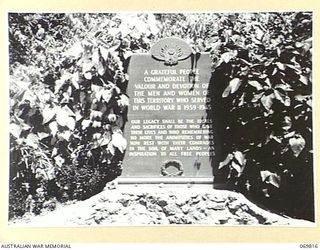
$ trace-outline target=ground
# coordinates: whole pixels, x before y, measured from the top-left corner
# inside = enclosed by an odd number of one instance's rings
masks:
[[[249,201],[241,194],[229,191],[215,190],[203,186],[186,188],[146,185],[139,186],[129,185],[110,187],[89,199],[57,207],[56,211],[46,212],[37,216],[26,215],[22,218],[16,219],[9,222],[10,226],[36,226],[45,227],[78,226],[139,225],[197,224],[200,225],[276,225],[299,226],[313,226],[311,222],[284,217],[264,210]]]

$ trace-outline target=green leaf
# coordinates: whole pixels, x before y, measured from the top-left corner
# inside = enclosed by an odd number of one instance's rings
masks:
[[[257,81],[253,80],[249,80],[248,83],[248,84],[254,87],[259,91],[263,89],[262,85]]]
[[[235,93],[239,88],[241,84],[241,80],[238,78],[233,78],[235,79],[231,80],[229,84],[230,84],[231,88],[231,94]]]
[[[228,86],[227,87],[224,91],[222,95],[223,99],[224,98],[228,96],[230,95],[228,94],[232,94],[236,92],[239,88],[241,84],[241,80],[239,78],[235,78],[230,81]]]
[[[38,133],[37,133],[39,140],[41,140],[50,136],[50,134],[48,133],[40,132]]]
[[[273,174],[269,176],[269,178],[268,183],[276,187],[276,188],[280,188],[280,183],[281,179],[279,175],[275,174]]]
[[[93,121],[92,126],[94,128],[100,128],[102,125],[103,124],[99,121]]]
[[[305,139],[300,135],[298,134],[296,134],[295,137],[290,138],[289,140],[289,144],[293,153],[295,157],[298,157],[305,147],[306,143]]]
[[[237,50],[233,50],[235,51],[226,52],[221,55],[221,59],[226,63],[228,63],[231,59],[236,57],[238,53]]]
[[[270,171],[266,170],[262,171],[260,171],[260,175],[262,179],[262,182],[265,182],[267,179],[272,173]]]
[[[291,117],[287,116],[285,116],[283,121],[282,124],[283,125],[282,128],[287,131],[290,129],[291,129],[292,125],[292,121]]]
[[[57,123],[61,126],[66,126],[67,124],[67,120],[69,117],[69,115],[65,112],[60,109],[59,110],[57,113],[56,119]]]
[[[279,84],[275,85],[275,89],[281,89],[285,91],[293,91],[293,90],[289,84],[285,83],[286,84]]]
[[[275,173],[273,173],[267,170],[263,170],[265,171],[260,171],[260,176],[261,174],[262,181],[268,184],[270,184],[276,187],[276,188],[280,188],[280,183],[281,179],[280,176]]]
[[[84,74],[90,72],[91,70],[94,66],[93,62],[91,60],[87,59],[86,58],[83,62],[82,69],[82,71]]]
[[[69,141],[69,140],[71,136],[71,131],[67,130],[66,130],[62,132],[61,131],[58,135],[58,137],[60,140],[64,140]]]
[[[257,102],[261,99],[264,94],[262,91],[261,93],[255,94],[252,99],[251,102],[255,103],[256,102]]]
[[[90,72],[86,72],[85,74],[84,72],[84,76],[87,80],[91,80],[92,78],[92,73]]]
[[[286,65],[282,63],[278,62],[275,63],[276,65],[279,69],[280,70],[284,71],[286,69]]]
[[[228,85],[222,94],[222,96],[223,98],[228,97],[231,91],[231,87],[232,86]]]
[[[268,111],[271,109],[273,102],[273,98],[274,100],[275,96],[274,93],[270,94],[266,96],[264,95],[263,97],[262,95],[261,102],[267,111]]]
[[[36,149],[38,148],[39,138],[38,139],[37,135],[31,133],[31,135],[30,133],[24,141],[26,144]]]
[[[218,169],[220,169],[229,164],[230,162],[233,158],[234,157],[233,154],[228,154],[224,161],[220,162]]]
[[[10,132],[14,137],[19,138],[21,134],[22,130],[21,126],[17,125],[18,124],[11,123],[10,126]]]
[[[102,93],[102,97],[106,102],[107,103],[109,102],[113,95],[113,88],[109,88],[111,89],[104,89]]]
[[[81,41],[77,42],[74,44],[73,45],[69,51],[67,52],[68,54],[69,55],[75,58],[76,59],[80,58],[81,54],[82,54],[84,49],[83,48],[81,42],[79,42]]]
[[[62,167],[65,161],[59,154],[58,156],[54,157],[55,164],[60,168]]]
[[[308,81],[309,83],[308,78],[307,76],[300,75],[299,81],[303,83],[304,85],[308,85]]]
[[[235,163],[237,162],[232,161],[231,163],[231,167],[237,171],[238,175],[238,177],[242,174],[243,170],[244,167],[239,165],[240,164]]]
[[[281,103],[285,104],[285,100],[282,93],[277,90],[274,90],[274,95],[275,99],[279,100]]]
[[[115,149],[113,145],[112,141],[110,141],[107,147],[107,150],[111,153],[109,154],[115,155]]]
[[[100,59],[99,50],[97,49],[95,49],[92,54],[92,62],[95,66],[96,68],[98,67],[100,63]]]
[[[54,121],[49,124],[50,131],[51,129],[51,133],[54,137],[57,133],[58,131],[58,123],[55,121]]]
[[[80,78],[79,77],[79,72],[77,71],[73,73],[72,78],[72,83],[75,88],[78,89],[80,88],[79,83]]]
[[[111,137],[109,132],[105,132],[107,133],[104,133],[103,137],[99,140],[100,146],[103,146],[108,145],[111,140]]]
[[[88,128],[92,123],[92,121],[87,119],[83,120],[81,124],[82,126],[82,130],[84,130]]]
[[[43,124],[45,124],[51,121],[55,115],[56,114],[56,110],[55,108],[51,108],[47,105],[43,110],[42,114],[43,118]]]
[[[36,105],[37,101],[37,97],[36,96],[32,91],[28,90],[26,90],[24,94],[21,102],[26,101],[26,100],[30,102],[31,106],[32,106]]]
[[[66,121],[66,125],[70,130],[74,130],[75,128],[76,122],[74,118],[70,116],[69,116]]]
[[[71,129],[74,129],[75,120],[70,116],[74,116],[75,118],[75,113],[67,106],[63,106],[62,108],[58,108],[56,114],[56,119],[57,123],[61,126],[67,126]]]
[[[125,138],[124,138],[122,134],[118,133],[113,133],[111,139],[112,144],[117,148],[123,153],[127,146],[127,142]]]
[[[241,167],[242,166],[243,166],[245,162],[245,157],[243,153],[239,151],[235,151],[237,152],[234,152],[235,159],[237,160]]]

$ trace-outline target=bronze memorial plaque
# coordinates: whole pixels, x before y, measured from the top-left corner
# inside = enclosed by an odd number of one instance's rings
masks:
[[[130,98],[130,106],[128,112],[128,121],[125,127],[125,137],[129,142],[123,164],[123,177],[168,177],[173,176],[180,177],[212,177],[212,170],[210,160],[214,153],[212,127],[212,120],[207,118],[207,111],[211,109],[210,104],[210,96],[208,96],[208,88],[211,76],[211,60],[208,53],[193,53],[189,45],[183,40],[176,38],[166,38],[161,40],[153,46],[148,54],[136,54],[132,55],[129,66],[129,81],[127,93]]]

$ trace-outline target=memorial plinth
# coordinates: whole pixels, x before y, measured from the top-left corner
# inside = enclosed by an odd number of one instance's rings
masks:
[[[175,38],[165,38],[154,45],[148,54],[132,54],[129,66],[129,81],[127,92],[130,99],[130,104],[128,112],[128,121],[125,127],[125,136],[128,141],[128,145],[123,163],[123,177],[212,177],[212,171],[210,159],[214,154],[212,127],[212,120],[207,119],[207,113],[211,108],[209,104],[208,88],[211,76],[211,60],[208,53],[201,53],[193,54],[189,46],[183,40]]]

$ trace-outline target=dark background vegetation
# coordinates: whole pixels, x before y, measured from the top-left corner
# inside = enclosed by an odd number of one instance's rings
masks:
[[[42,209],[54,209],[57,202],[78,199],[85,199],[101,191],[106,183],[121,175],[121,167],[126,145],[123,133],[129,99],[125,93],[128,82],[127,68],[132,53],[147,52],[154,43],[163,37],[174,36],[185,39],[192,47],[195,52],[210,52],[212,59],[212,83],[209,90],[213,109],[207,113],[214,121],[215,149],[216,155],[212,160],[216,188],[221,187],[241,192],[265,208],[294,217],[314,220],[312,126],[312,12],[287,13],[159,14],[52,14],[9,13],[10,97],[10,181],[9,218],[20,216],[27,212],[40,213]]]

